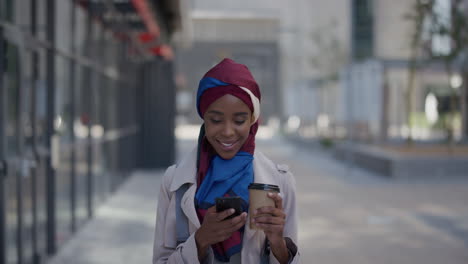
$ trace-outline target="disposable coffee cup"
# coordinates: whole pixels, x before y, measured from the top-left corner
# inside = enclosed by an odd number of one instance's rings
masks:
[[[252,215],[254,211],[262,207],[268,206],[275,207],[275,203],[272,198],[268,197],[268,193],[278,193],[281,191],[277,185],[258,183],[251,183],[248,188],[249,190],[249,196],[250,203],[249,201],[250,223],[250,229],[261,229],[252,223]],[[257,217],[266,215],[270,214],[260,214],[255,217]]]

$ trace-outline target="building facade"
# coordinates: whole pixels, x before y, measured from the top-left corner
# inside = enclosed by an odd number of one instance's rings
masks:
[[[461,87],[453,87],[449,80],[457,74],[456,70],[452,76],[448,75],[442,62],[430,61],[425,46],[433,46],[434,39],[425,40],[416,50],[417,68],[414,75],[412,92],[409,92],[410,72],[409,68],[412,60],[411,41],[415,31],[414,21],[408,18],[414,12],[414,8],[417,1],[386,1],[354,0],[352,4],[351,63],[343,69],[340,82],[342,90],[340,105],[344,106],[337,121],[347,127],[351,137],[364,140],[381,141],[411,137],[417,140],[441,140],[448,136],[444,128],[444,115],[448,111],[441,106],[448,103],[452,94],[457,102],[454,107],[457,117],[461,113],[461,105],[466,104],[459,96]],[[455,118],[454,123],[454,136],[457,141],[462,138],[461,119]],[[432,104],[430,98],[435,98],[438,108]],[[450,1],[437,1],[445,4],[450,5]],[[430,117],[434,111],[436,116]]]
[[[456,114],[454,135],[458,141],[462,138],[462,124],[460,114],[467,104],[460,96],[466,89],[450,87],[448,76],[441,62],[428,62],[428,57],[422,48],[439,43],[446,43],[442,41],[428,40],[418,48],[418,67],[414,80],[414,91],[408,96],[409,65],[411,60],[411,39],[415,29],[414,22],[407,18],[412,12],[417,1],[399,1],[363,0],[318,2],[320,1],[298,1],[284,8],[281,30],[282,77],[285,118],[295,121],[290,132],[297,133],[305,137],[347,137],[368,141],[380,141],[404,139],[411,135],[418,140],[440,140],[446,136],[443,126],[442,111],[436,121],[428,120],[426,108],[431,108],[428,98],[434,96],[439,104],[439,108],[449,100],[447,94],[456,94]],[[451,2],[440,0],[442,7]],[[409,118],[412,122],[412,128],[408,128]]]
[[[121,1],[55,0],[41,1],[19,0],[0,0],[0,241],[0,263],[45,263],[48,257],[56,253],[94,213],[97,206],[109,196],[134,169],[164,167],[172,163],[174,158],[174,128],[175,98],[170,46],[171,34],[180,27],[181,17],[180,1]],[[141,41],[149,34],[150,42]]]

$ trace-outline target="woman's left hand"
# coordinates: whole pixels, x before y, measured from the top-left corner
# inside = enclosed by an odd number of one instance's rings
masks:
[[[262,207],[258,209],[254,213],[251,221],[254,221],[254,224],[261,228],[264,232],[270,243],[270,248],[277,260],[281,263],[287,263],[289,257],[288,252],[285,241],[283,235],[284,226],[286,221],[286,215],[283,210],[282,202],[282,198],[279,194],[275,193],[269,193],[268,197],[274,200],[275,204],[275,207]],[[258,216],[256,215],[266,214],[268,215]]]
[[[259,208],[254,214],[252,218],[255,224],[263,230],[268,239],[272,244],[277,244],[274,242],[279,242],[284,240],[283,236],[283,232],[286,218],[286,214],[284,213],[282,203],[282,199],[280,195],[276,193],[268,193],[268,197],[274,200],[275,203],[275,207],[268,206]],[[257,215],[261,215],[266,213],[266,215],[256,217]]]

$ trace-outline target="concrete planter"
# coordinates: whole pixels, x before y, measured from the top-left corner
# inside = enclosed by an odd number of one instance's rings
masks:
[[[376,146],[360,144],[344,144],[335,147],[334,155],[337,159],[353,163],[357,166],[380,174],[384,176],[399,178],[429,177],[433,178],[450,177],[468,177],[468,155],[455,155],[451,156],[442,154],[420,155],[406,155],[383,149]]]

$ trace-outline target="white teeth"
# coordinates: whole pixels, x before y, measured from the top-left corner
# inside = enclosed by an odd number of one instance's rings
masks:
[[[222,145],[226,147],[229,147],[233,145],[233,143],[229,144],[223,143],[221,142]]]

